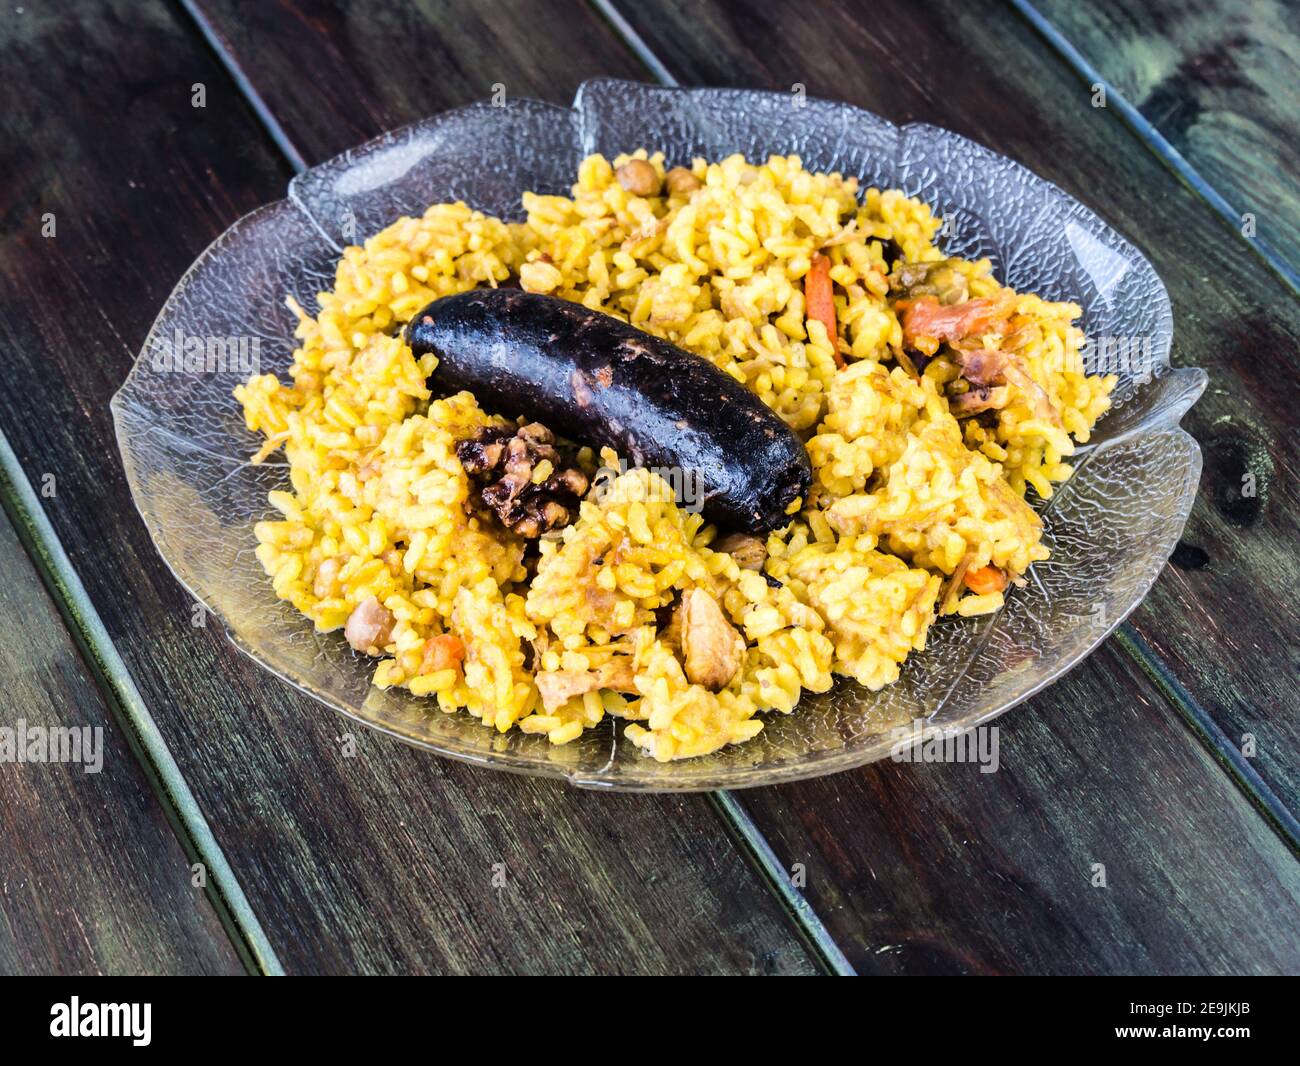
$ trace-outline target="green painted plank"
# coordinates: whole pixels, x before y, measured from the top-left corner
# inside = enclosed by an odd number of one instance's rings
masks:
[[[0,709],[0,855],[4,883],[0,899],[0,972],[11,974],[225,974],[244,972],[241,958],[203,888],[193,886],[192,862],[205,860],[183,850],[129,742],[112,713],[8,517],[0,513],[0,617],[6,620],[6,636],[0,643],[0,682],[6,697]],[[23,523],[29,501],[13,492],[7,462],[0,476],[0,500]],[[9,455],[0,436],[0,459]]]
[[[1249,4],[1153,0],[1139,5],[1112,0],[1012,2],[1091,83],[1106,85],[1112,109],[1133,111],[1127,118],[1178,173],[1207,197],[1295,287],[1300,287],[1300,197],[1291,178],[1300,166],[1300,8],[1283,0],[1254,0]]]

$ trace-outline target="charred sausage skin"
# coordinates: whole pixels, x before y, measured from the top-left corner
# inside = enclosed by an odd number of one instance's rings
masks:
[[[563,299],[511,289],[479,289],[433,301],[407,326],[407,340],[417,356],[433,352],[440,362],[429,383],[438,393],[471,390],[487,411],[535,419],[578,443],[611,447],[634,465],[675,470],[699,483],[705,517],[725,528],[763,534],[788,523],[787,508],[810,489],[811,469],[806,451],[797,436],[749,390],[706,360],[607,315]]]

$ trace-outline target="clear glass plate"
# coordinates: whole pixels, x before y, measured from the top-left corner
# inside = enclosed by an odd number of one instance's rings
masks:
[[[1142,599],[1176,545],[1197,489],[1202,456],[1178,422],[1206,386],[1203,371],[1169,367],[1172,321],[1167,293],[1148,260],[1090,210],[1023,167],[956,134],[927,125],[897,126],[853,106],[770,93],[707,89],[683,90],[600,79],[582,85],[571,110],[527,100],[468,106],[386,135],[306,172],[291,182],[289,197],[240,219],[201,255],[173,291],[112,407],[125,471],[139,510],[162,555],[179,580],[222,621],[235,645],[264,667],[349,718],[439,754],[504,770],[560,777],[582,786],[630,790],[737,788],[835,772],[887,756],[895,742],[889,728],[920,717],[939,728],[966,728],[990,720],[1062,675],[1098,645]],[[519,219],[522,190],[567,194],[580,158],[596,150],[612,156],[642,146],[666,151],[670,165],[741,152],[753,160],[797,151],[810,170],[834,170],[926,199],[949,222],[944,243],[955,255],[991,258],[998,278],[1019,289],[1082,304],[1087,335],[1136,341],[1144,360],[1122,372],[1115,405],[1077,459],[1078,472],[1043,509],[1051,556],[996,616],[936,623],[927,650],[908,659],[899,682],[874,695],[844,679],[823,696],[806,696],[792,715],[769,714],[759,738],[706,757],[662,765],[642,756],[611,721],[569,745],[552,747],[544,737],[495,733],[467,714],[445,715],[426,700],[369,686],[373,662],[351,651],[339,633],[324,635],[280,600],[254,556],[253,523],[271,513],[265,493],[288,482],[283,462],[248,463],[260,441],[246,431],[232,392],[255,356],[261,372],[284,373],[292,358],[294,322],[283,301],[289,293],[313,313],[343,245],[364,239],[402,214],[455,198],[500,216]],[[197,371],[168,357],[225,336],[245,342]]]

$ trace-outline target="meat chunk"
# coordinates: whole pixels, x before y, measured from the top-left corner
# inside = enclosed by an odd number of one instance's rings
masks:
[[[990,410],[999,410],[1007,405],[1009,398],[1009,388],[1005,386],[992,387],[976,386],[963,393],[949,397],[949,408],[954,417],[961,419],[971,417]]]
[[[1002,383],[1006,368],[1013,358],[1003,351],[979,348],[968,350],[960,350],[955,354],[963,377],[975,386],[988,387]]]
[[[764,539],[750,534],[733,533],[722,537],[712,544],[713,550],[730,554],[741,568],[758,571],[762,569],[767,557],[766,543]]]
[[[553,713],[574,697],[590,691],[608,689],[628,693],[636,693],[632,664],[629,659],[619,658],[587,671],[568,670],[540,671],[535,675],[535,681],[547,713]]]
[[[744,639],[728,620],[716,600],[703,589],[691,589],[684,593],[681,607],[682,645],[685,658],[685,670],[688,680],[716,692],[726,686],[739,670],[745,649]]]
[[[390,642],[395,619],[392,613],[372,595],[362,602],[353,610],[346,623],[344,633],[350,645],[355,649],[370,655],[380,655],[385,645]]]
[[[477,500],[495,513],[504,525],[521,537],[534,538],[568,524],[577,510],[579,500],[589,487],[588,479],[560,450],[553,435],[546,427],[534,422],[519,428],[496,426],[485,427],[475,437],[458,442],[455,452],[478,489]]]

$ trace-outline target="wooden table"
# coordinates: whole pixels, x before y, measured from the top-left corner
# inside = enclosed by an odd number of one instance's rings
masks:
[[[1300,514],[1300,198],[1296,197],[1298,17],[1285,0],[1208,4],[1187,15],[1176,1],[776,3],[674,2],[393,3],[118,0],[48,4],[27,0],[0,15],[0,282],[0,479],[7,522],[0,519],[2,723],[86,725],[103,729],[103,772],[62,765],[0,764],[0,969],[9,972],[558,972],[961,973],[1271,972],[1300,970],[1300,715],[1296,715]],[[1001,769],[883,764],[811,782],[734,794],[659,796],[593,794],[446,762],[363,731],[356,758],[343,757],[338,718],[257,668],[197,616],[150,543],[123,481],[107,407],[170,288],[204,246],[244,212],[281,196],[292,173],[376,134],[492,91],[568,102],[580,81],[599,74],[670,83],[789,88],[955,129],[1021,161],[1097,210],[1147,252],[1169,287],[1176,316],[1175,362],[1207,368],[1212,385],[1184,423],[1205,449],[1205,476],[1184,540],[1143,606],[1085,664],[1002,720]]]

